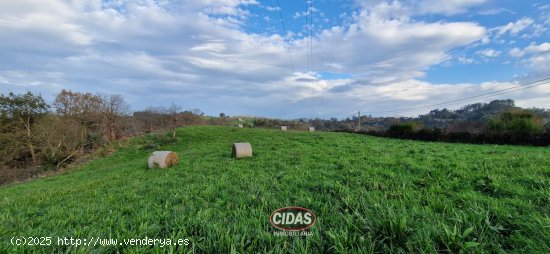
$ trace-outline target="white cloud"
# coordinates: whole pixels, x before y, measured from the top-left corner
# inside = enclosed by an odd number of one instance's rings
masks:
[[[463,64],[470,64],[475,63],[475,60],[473,58],[469,58],[464,56],[460,56],[459,58],[458,56],[458,61]]]
[[[512,48],[514,49],[510,50],[509,55],[513,57],[521,57],[525,54],[524,53],[521,49],[517,48]]]
[[[537,8],[537,9],[542,11],[545,10],[550,10],[550,5],[548,4],[544,4],[536,3],[532,5],[533,7]]]
[[[550,74],[550,42],[547,42],[539,44],[532,44],[528,46],[523,49],[515,48],[511,50],[509,54],[514,57],[518,58],[525,57],[519,61],[523,64],[529,68],[533,71],[533,75],[537,76],[546,77]]]
[[[441,63],[450,58],[447,51],[455,47],[467,45],[483,38],[485,34],[485,29],[474,23],[461,22],[447,23],[432,23],[416,22],[405,19],[388,19],[387,8],[383,8],[382,14],[374,13],[364,10],[357,17],[355,23],[349,27],[334,27],[321,33],[314,43],[315,47],[316,60],[325,63],[332,63],[337,62],[339,67],[362,77],[367,77],[373,81],[382,77],[386,79],[401,80],[420,77],[424,75],[422,71],[430,66]],[[332,45],[338,45],[337,49]]]
[[[50,0],[39,1],[35,0],[22,0],[17,2],[9,1],[0,1],[0,37],[5,39],[0,40],[0,48],[4,51],[14,52],[21,49],[27,52],[39,52],[47,54],[56,54],[69,52],[83,46],[86,46],[92,43],[92,38],[88,31],[76,21],[81,13],[70,4],[65,2]]]
[[[480,85],[480,89],[485,92],[484,93],[496,91],[505,89],[509,89],[515,87],[519,85],[518,83],[506,82],[486,81],[488,82],[482,82]]]
[[[528,64],[528,66],[537,72],[542,74],[546,74],[550,73],[550,53],[546,52],[547,53],[541,53],[532,55],[529,59],[526,60]]]
[[[458,85],[442,84],[436,85],[426,82],[412,79],[398,82],[393,82],[389,85],[376,87],[374,89],[375,94],[391,100],[412,101],[421,101],[435,97],[451,93],[457,94],[461,94],[463,90],[471,88],[471,85]]]
[[[481,15],[488,15],[486,16],[493,15],[497,15],[503,13],[507,13],[514,14],[516,13],[506,8],[492,8],[494,9],[490,9],[479,11],[478,14]]]
[[[276,6],[275,7],[269,6],[265,6],[264,8],[269,11],[278,11],[282,9]]]
[[[356,0],[357,4],[365,9],[372,9],[370,10],[378,9],[374,12],[387,15],[407,17],[428,14],[455,15],[465,13],[470,9],[482,5],[490,0],[447,0],[443,2],[439,0],[412,0],[390,1],[374,0],[372,1]]]
[[[312,72],[306,72],[307,54],[307,40],[291,36],[285,38],[292,50],[296,71],[292,73],[287,49],[281,36],[247,33],[242,27],[249,14],[246,5],[259,5],[256,1],[232,0],[182,1],[93,1],[21,0],[0,2],[0,36],[11,40],[0,40],[0,85],[3,90],[24,91],[28,89],[41,92],[50,97],[63,87],[79,91],[121,93],[137,110],[149,105],[164,105],[173,102],[192,108],[197,107],[212,115],[223,111],[229,114],[244,114],[287,117],[301,117],[316,114],[324,117],[337,116],[359,109],[377,111],[414,106],[428,101],[435,103],[478,93],[482,88],[474,84],[434,84],[419,80],[430,67],[449,60],[453,49],[488,40],[486,29],[474,22],[428,22],[413,18],[430,1],[424,1],[422,5],[396,1],[366,5],[346,20],[345,24],[328,28],[314,36]],[[446,7],[424,9],[425,12],[453,15],[485,1],[450,1]],[[327,80],[320,79],[322,72],[347,73],[351,78]],[[546,47],[542,44],[525,50],[533,57]],[[465,57],[464,63],[471,61]]]
[[[447,0],[443,2],[439,0],[422,0],[419,5],[421,12],[426,13],[439,13],[443,14],[452,15],[466,12],[470,8],[487,2],[487,0]]]
[[[511,22],[503,26],[499,26],[491,30],[496,32],[496,37],[500,37],[508,33],[511,35],[516,35],[524,30],[530,26],[534,23],[534,20],[530,18],[525,17],[520,19],[515,22]]]
[[[540,45],[533,44],[525,48],[525,51],[529,53],[549,53],[550,51],[550,43],[546,42],[547,43],[538,44]]]
[[[491,58],[499,56],[501,52],[493,49],[484,49],[486,50],[477,51],[477,53],[485,57],[489,57]]]
[[[299,12],[295,12],[293,16],[294,19],[297,19],[303,17],[308,16],[312,13],[314,13],[320,11],[316,8],[314,7],[310,7],[305,11]]]

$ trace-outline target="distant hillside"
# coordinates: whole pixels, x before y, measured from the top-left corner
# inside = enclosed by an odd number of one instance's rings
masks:
[[[457,123],[464,122],[470,122],[485,123],[505,112],[513,110],[519,110],[524,109],[516,106],[513,100],[507,99],[509,100],[495,100],[488,103],[476,103],[465,106],[457,110],[440,109],[433,110],[429,113],[413,119],[428,127],[435,127],[445,129],[454,127]],[[547,123],[550,118],[550,111],[548,110],[536,108],[528,109],[540,117],[546,120]]]
[[[420,115],[417,117],[374,117],[367,115],[363,116],[359,119],[356,117],[347,118],[342,120],[332,119],[328,120],[320,119],[310,120],[318,130],[327,130],[331,131],[342,130],[354,130],[358,129],[358,123],[360,123],[360,129],[364,131],[385,131],[393,125],[400,123],[414,122],[422,125],[423,128],[437,128],[450,131],[461,131],[475,133],[481,132],[484,126],[492,119],[500,116],[502,113],[513,110],[527,110],[533,112],[537,117],[541,119],[541,124],[545,125],[550,122],[550,110],[537,108],[525,109],[516,106],[513,100],[508,99],[506,100],[495,100],[488,103],[478,103],[467,105],[457,110],[450,110],[445,108],[432,110],[428,114]],[[300,119],[302,122],[307,120]]]
[[[407,139],[430,141],[484,144],[501,144],[546,146],[550,145],[550,110],[536,108],[526,109],[515,106],[514,100],[495,100],[488,103],[478,103],[467,105],[457,110],[441,109],[435,109],[426,114],[415,117],[379,117],[365,116],[348,118],[341,120],[334,118],[328,120],[322,119],[301,119],[290,121],[286,120],[259,118],[252,119],[255,127],[272,128],[278,128],[283,125],[295,130],[306,130],[308,126],[314,126],[316,130],[326,131],[352,132],[380,136]]]

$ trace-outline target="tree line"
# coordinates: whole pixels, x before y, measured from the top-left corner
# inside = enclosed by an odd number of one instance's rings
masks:
[[[121,95],[115,95],[84,93],[62,90],[55,98],[52,103],[47,103],[41,95],[36,95],[30,92],[19,94],[10,93],[0,95],[0,184],[14,179],[31,177],[45,170],[58,169],[87,155],[99,148],[114,141],[128,137],[163,130],[171,130],[171,137],[176,138],[176,128],[188,124],[205,124],[203,113],[198,109],[183,111],[180,105],[173,104],[168,107],[150,107],[144,110],[130,114],[129,106]]]
[[[456,110],[440,109],[432,110],[430,113],[413,118],[394,118],[387,127],[378,125],[371,128],[368,124],[357,127],[346,126],[336,131],[354,132],[378,136],[407,139],[430,141],[467,143],[482,144],[500,144],[546,146],[550,145],[550,111],[538,108],[526,109],[515,106],[514,100],[496,100],[489,103],[479,103],[468,105]],[[366,119],[365,123],[373,122],[373,119]]]
[[[254,119],[254,125],[258,127],[275,128],[285,125],[294,130],[307,130],[307,126],[314,126],[316,130],[359,133],[385,137],[430,141],[484,144],[504,144],[545,146],[550,145],[550,111],[546,109],[534,108],[526,109],[516,106],[514,100],[494,100],[488,103],[476,103],[464,106],[456,110],[442,109],[435,109],[426,114],[415,117],[374,117],[369,115],[350,117],[339,120],[335,118],[327,119],[299,119],[291,120],[269,119]]]

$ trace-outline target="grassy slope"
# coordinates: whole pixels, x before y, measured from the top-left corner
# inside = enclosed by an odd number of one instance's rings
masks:
[[[21,184],[0,188],[0,253],[22,250],[6,243],[13,236],[41,236],[87,238],[93,237],[116,238],[190,238],[194,247],[155,249],[160,251],[237,252],[261,251],[346,252],[357,250],[364,252],[381,251],[434,252],[443,250],[481,252],[512,251],[530,253],[550,252],[550,148],[462,145],[395,140],[339,133],[282,132],[273,130],[214,127],[192,127],[179,130],[180,143],[161,148],[176,151],[182,160],[178,166],[167,170],[146,170],[146,160],[149,150],[143,148],[144,138],[137,138],[124,145],[112,156],[95,160],[69,173]],[[303,206],[315,212],[318,219],[309,238],[275,236],[267,218],[275,209],[293,205]],[[230,158],[231,143],[248,140],[253,146],[256,157],[240,160]],[[143,247],[117,246],[81,250],[100,252],[141,252]],[[33,249],[51,253],[53,247],[42,247]],[[66,250],[70,247],[56,246],[54,250]]]

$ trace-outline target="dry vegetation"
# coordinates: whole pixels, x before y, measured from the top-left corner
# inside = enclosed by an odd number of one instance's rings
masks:
[[[73,92],[62,90],[56,97],[53,103],[49,104],[39,95],[35,95],[31,93],[0,95],[0,184],[32,178],[51,170],[57,170],[116,140],[145,133],[166,130],[172,130],[172,138],[176,138],[175,129],[184,125],[193,124],[200,124],[204,122],[201,110],[181,111],[181,106],[173,104],[169,108],[157,107],[150,107],[144,111],[129,115],[128,106],[122,96]]]

